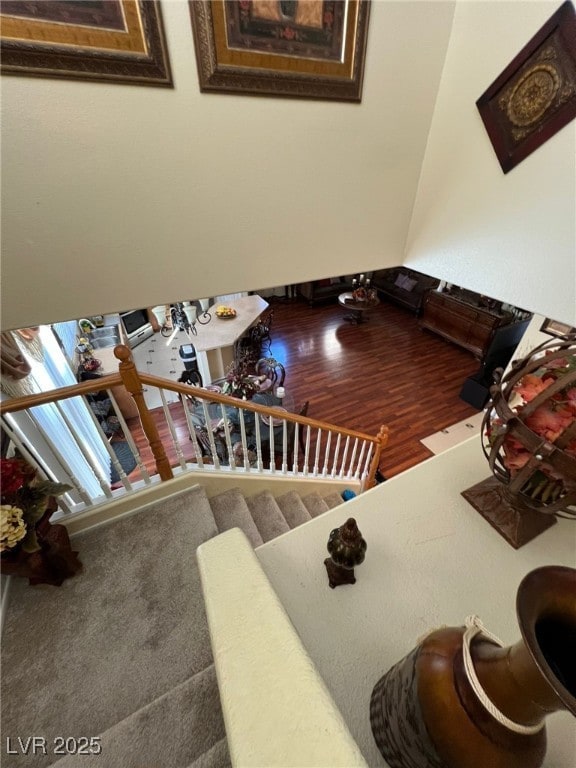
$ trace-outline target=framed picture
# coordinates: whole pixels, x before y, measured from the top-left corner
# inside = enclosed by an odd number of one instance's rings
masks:
[[[560,322],[547,318],[542,324],[540,328],[541,332],[554,336],[563,336],[571,334],[576,334],[576,328]]]
[[[576,16],[573,3],[566,0],[479,99],[476,103],[481,116],[504,173],[509,171],[576,117]]]
[[[155,0],[26,0],[3,0],[0,9],[1,31],[0,35],[1,67],[2,74],[50,77],[74,78],[146,85],[173,86],[159,3]]]
[[[193,0],[189,2],[201,91],[312,98],[360,102],[361,97],[369,11],[369,0]]]

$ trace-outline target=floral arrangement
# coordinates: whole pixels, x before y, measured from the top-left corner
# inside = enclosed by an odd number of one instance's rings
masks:
[[[375,301],[377,296],[376,288],[371,287],[371,278],[365,278],[364,274],[360,274],[358,279],[354,278],[352,281],[352,297],[355,302],[364,302],[371,303]]]
[[[236,363],[232,363],[227,371],[225,383],[222,388],[222,394],[243,399],[251,399],[255,393],[259,391],[259,379],[254,373],[253,363],[250,356],[243,356]]]
[[[518,490],[538,508],[550,507],[550,511],[565,510],[564,502],[572,504],[576,489],[576,347],[569,343],[558,346],[552,342],[552,346],[542,345],[516,367],[502,383],[493,399],[493,411],[487,414],[486,433],[489,451],[497,451],[503,471],[499,478]],[[493,473],[499,475],[497,466]]]
[[[37,552],[40,548],[37,536],[36,525],[48,509],[49,498],[70,491],[72,486],[42,480],[37,477],[37,471],[21,458],[0,459],[0,476],[1,480],[0,501],[0,552],[4,553],[20,545],[23,551],[28,553]]]

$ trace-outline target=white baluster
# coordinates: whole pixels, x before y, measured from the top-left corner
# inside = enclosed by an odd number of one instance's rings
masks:
[[[355,461],[358,445],[358,438],[355,437],[353,447],[352,454],[349,465],[347,474],[345,475],[348,479],[353,477],[353,468],[355,465]]]
[[[356,471],[354,475],[355,479],[359,479],[360,475],[360,469],[363,462],[363,459],[366,448],[366,441],[362,441],[361,448],[360,456],[357,463],[356,467]]]
[[[147,484],[151,484],[150,476],[138,450],[130,430],[111,390],[106,390],[107,394],[111,401],[114,412],[119,420],[120,425],[125,438],[137,463],[139,471],[146,485]]]
[[[317,439],[315,455],[313,471],[313,475],[316,477],[318,476],[319,466],[319,459],[321,446],[322,434],[322,428],[318,428]]]
[[[361,475],[362,485],[369,474],[371,460],[374,452],[374,446],[372,443],[368,443],[368,448],[366,457],[364,462],[364,466]]]
[[[261,438],[260,423],[259,414],[254,413],[255,423],[255,433],[257,456],[257,466],[258,472],[263,472],[263,464],[262,449]]]
[[[204,464],[203,462],[202,451],[197,437],[196,430],[192,422],[190,411],[188,407],[186,398],[182,398],[182,402],[186,421],[190,438],[193,444],[196,463],[199,468],[203,468]]]
[[[88,449],[85,441],[80,437],[67,416],[59,401],[55,401],[54,405],[72,435],[77,446],[96,478],[104,494],[108,499],[113,497],[110,487],[110,478],[105,476],[99,464],[95,462]],[[122,474],[126,477],[125,473],[108,441],[107,437],[102,429],[100,424],[90,408],[86,398],[82,395],[82,399],[92,417],[95,424],[115,466],[121,479],[123,480]],[[131,488],[131,484],[128,482],[127,490]]]
[[[337,466],[338,458],[339,453],[341,444],[341,439],[342,435],[339,433],[337,437],[336,447],[335,450],[331,473],[331,477],[334,479],[336,475]]]
[[[309,471],[309,459],[311,439],[311,429],[310,425],[306,425],[305,450],[304,460],[303,473],[306,477]]]
[[[370,471],[370,465],[374,451],[374,447],[373,443],[368,444],[368,449],[365,462],[364,463],[364,469],[362,470],[362,474],[360,478],[362,485],[362,490],[364,490],[364,486],[367,478]]]
[[[243,457],[243,464],[245,470],[249,470],[250,466],[248,456],[247,438],[247,434],[245,422],[245,414],[244,409],[239,409],[240,418],[241,440],[242,449]]]
[[[328,473],[329,454],[331,443],[332,433],[328,431],[328,434],[325,451],[324,468],[323,466],[322,477],[326,477]]]
[[[287,475],[287,460],[288,444],[287,440],[288,436],[288,423],[286,419],[283,419],[282,447],[282,473]]]
[[[211,427],[211,421],[208,406],[206,401],[202,399],[202,407],[205,427],[210,446],[213,463],[215,469],[220,469],[220,461],[216,447],[213,433]]]
[[[186,468],[186,464],[180,444],[177,435],[176,429],[170,412],[167,403],[164,390],[161,387],[159,390],[162,402],[163,411],[168,425],[172,440],[180,466],[184,471]]]
[[[340,468],[340,472],[338,474],[338,478],[343,479],[345,476],[345,471],[346,463],[350,445],[350,436],[347,436],[346,438],[344,450],[341,464]]]
[[[269,414],[268,423],[269,443],[270,465],[270,469],[273,474],[275,471],[275,459],[274,454],[275,450],[274,439],[274,434],[273,417]]]
[[[301,426],[298,422],[296,422],[294,431],[293,452],[293,464],[292,471],[294,475],[298,474],[299,445],[299,430]]]
[[[224,427],[225,442],[229,465],[232,470],[236,470],[236,464],[233,452],[233,448],[231,439],[230,428],[225,405],[221,402],[220,407],[221,415]]]

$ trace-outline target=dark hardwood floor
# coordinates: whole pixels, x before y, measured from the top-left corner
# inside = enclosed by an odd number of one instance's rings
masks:
[[[479,412],[458,397],[464,380],[478,369],[479,363],[470,353],[429,332],[419,329],[416,317],[407,310],[384,301],[373,311],[365,324],[353,325],[344,319],[345,312],[336,302],[311,307],[301,299],[286,300],[273,298],[269,300],[274,310],[272,330],[272,355],[286,367],[285,387],[293,395],[296,406],[309,400],[309,417],[376,435],[381,424],[389,426],[389,443],[383,454],[380,469],[389,478],[432,456],[419,440]],[[179,417],[179,406],[172,406],[178,432],[185,447],[185,456],[191,450],[183,417]],[[151,463],[151,452],[143,447],[141,439],[136,439],[145,462]],[[176,457],[170,449],[169,454],[172,463],[176,464]]]
[[[479,363],[470,353],[418,327],[417,318],[407,310],[384,301],[371,313],[366,324],[354,325],[344,319],[344,310],[337,304],[332,303],[311,307],[303,300],[271,301],[274,310],[272,353],[287,368],[285,387],[291,390],[296,403],[310,400],[309,416],[332,423],[376,435],[381,424],[388,425],[390,437],[381,462],[381,470],[389,478],[433,455],[419,441],[425,437],[479,412],[458,397],[464,380],[478,369]]]

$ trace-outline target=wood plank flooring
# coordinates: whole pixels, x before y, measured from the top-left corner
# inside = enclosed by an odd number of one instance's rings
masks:
[[[309,416],[376,435],[381,424],[389,426],[390,438],[381,463],[381,470],[389,478],[433,455],[418,441],[422,438],[479,412],[458,397],[465,378],[479,369],[479,363],[471,354],[433,334],[419,329],[416,316],[403,308],[384,301],[371,313],[366,323],[354,325],[344,319],[345,309],[333,303],[312,307],[300,300],[288,302],[273,302],[274,312],[272,354],[287,367],[286,388],[291,390],[296,403],[310,400]]]
[[[470,353],[419,327],[415,314],[384,300],[372,313],[365,324],[354,325],[344,319],[345,311],[335,302],[311,307],[301,299],[286,300],[273,298],[269,301],[274,310],[272,330],[272,355],[287,368],[285,387],[292,395],[297,406],[309,399],[309,416],[331,423],[373,434],[377,433],[381,424],[389,426],[390,438],[381,460],[381,471],[389,478],[430,457],[432,453],[420,443],[420,439],[479,412],[458,397],[464,380],[478,369],[479,363]],[[191,448],[180,406],[171,406],[187,459]],[[144,448],[142,432],[131,425],[146,464],[152,466],[151,452]],[[166,428],[159,419],[160,430],[169,438]],[[170,451],[171,463],[176,464],[176,456]]]

